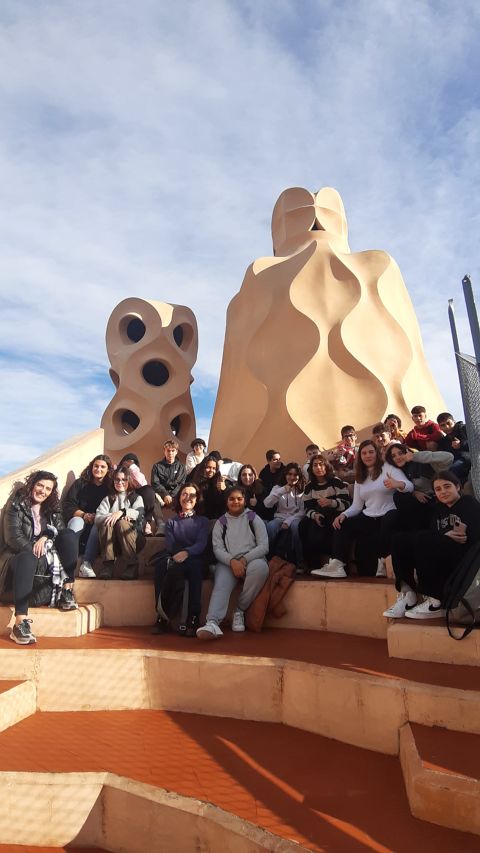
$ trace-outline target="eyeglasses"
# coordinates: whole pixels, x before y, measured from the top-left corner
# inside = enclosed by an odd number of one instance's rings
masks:
[[[344,438],[354,438],[356,437],[356,433],[349,433],[344,435]]]
[[[127,481],[127,479],[122,477],[123,478],[114,478],[114,482],[117,483],[126,483]]]
[[[196,498],[196,494],[194,493],[183,493],[181,497],[187,500],[193,500]]]

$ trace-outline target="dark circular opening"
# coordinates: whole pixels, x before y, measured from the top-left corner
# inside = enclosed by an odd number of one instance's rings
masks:
[[[121,420],[122,431],[126,434],[132,433],[138,426],[140,422],[139,418],[132,410],[126,410],[122,412],[120,420]]]
[[[126,327],[126,332],[127,336],[132,342],[136,343],[140,341],[145,334],[146,330],[145,324],[143,322],[140,318],[134,317],[128,323]]]
[[[116,389],[118,389],[119,385],[120,382],[118,373],[112,369],[110,369],[109,372],[110,378]]]
[[[142,374],[146,382],[151,385],[158,386],[164,385],[169,380],[169,371],[167,367],[163,362],[156,360],[152,360],[145,364],[142,370]]]
[[[181,346],[183,341],[184,335],[184,330],[182,325],[179,325],[174,328],[173,332],[173,336],[176,343],[180,348]]]
[[[181,419],[179,415],[176,415],[170,423],[170,427],[172,431],[172,433],[176,436],[179,434],[181,426]]]

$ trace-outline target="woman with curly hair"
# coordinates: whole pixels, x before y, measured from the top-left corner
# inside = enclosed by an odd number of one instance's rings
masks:
[[[127,566],[121,576],[121,580],[134,580],[138,578],[137,542],[138,534],[142,528],[144,513],[143,499],[137,494],[132,483],[129,478],[129,469],[124,466],[116,468],[113,479],[113,489],[102,501],[98,507],[95,516],[95,524],[98,530],[101,554],[103,558],[103,567],[98,575],[99,579],[108,580],[113,579],[116,556],[123,556],[127,562]]]
[[[225,494],[226,486],[225,477],[222,476],[218,460],[212,456],[208,456],[194,469],[191,480],[198,488],[200,495],[197,512],[205,516],[211,520],[215,520],[220,517],[225,510]]]
[[[63,501],[63,515],[69,529],[79,534],[79,551],[85,555],[79,570],[79,577],[86,578],[95,578],[93,565],[99,551],[98,533],[94,523],[96,510],[101,502],[112,490],[113,465],[108,455],[100,454],[93,458],[69,489]]]
[[[383,461],[380,450],[372,439],[366,439],[360,444],[355,466],[355,481],[352,505],[342,512],[333,521],[334,534],[332,548],[332,557],[325,567],[313,570],[312,574],[322,577],[347,578],[346,567],[350,547],[355,540],[358,571],[360,575],[371,576],[385,576],[384,557],[390,553],[391,523],[388,516],[395,508],[393,497],[394,491],[413,492],[413,485],[407,478],[402,471]],[[358,548],[359,542],[366,545],[368,553],[365,558],[359,559]]]
[[[28,606],[35,594],[35,576],[43,582],[42,591],[47,594],[51,605],[56,604],[61,611],[69,611],[77,608],[73,590],[74,572],[78,554],[78,541],[73,531],[65,529],[63,518],[60,512],[57,477],[53,474],[43,470],[32,472],[21,486],[12,493],[5,507],[3,522],[3,547],[0,553],[0,594],[12,592],[15,609],[15,623],[9,637],[18,644],[25,645],[36,643],[36,638],[30,628],[32,620],[28,620]]]
[[[352,504],[348,484],[335,476],[333,466],[326,460],[322,454],[316,454],[310,460],[307,471],[308,475],[308,481],[304,494],[304,505],[306,514],[300,523],[299,532],[303,547],[306,562],[314,567],[318,567],[321,555],[330,554],[332,541],[333,531],[332,525],[335,518]]]
[[[274,518],[266,523],[271,553],[274,548],[280,546],[280,542],[276,542],[282,532],[286,531],[286,548],[280,547],[283,555],[286,551],[287,556],[293,556],[297,567],[303,562],[303,551],[299,533],[299,525],[304,515],[304,494],[305,482],[301,467],[295,462],[291,462],[286,465],[279,485],[273,487],[269,495],[264,498],[264,505],[268,508],[275,508]]]
[[[239,470],[236,484],[242,487],[245,492],[245,504],[246,508],[255,511],[256,514],[263,518],[266,515],[263,503],[263,497],[265,490],[262,482],[258,477],[256,469],[251,464],[245,464]]]

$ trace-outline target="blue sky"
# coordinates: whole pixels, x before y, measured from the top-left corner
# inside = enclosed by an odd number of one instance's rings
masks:
[[[118,301],[132,295],[189,305],[199,323],[199,352],[192,389],[200,434],[207,433],[221,363],[226,307],[241,284],[246,267],[254,258],[271,254],[270,220],[274,203],[284,188],[334,186],[342,195],[347,214],[351,250],[384,249],[397,260],[417,311],[428,360],[449,408],[460,414],[460,399],[447,317],[447,298],[454,296],[462,349],[472,352],[460,283],[466,271],[478,282],[480,105],[478,100],[480,8],[476,0],[455,4],[441,0],[208,0],[180,0],[175,4],[153,0],[77,0],[5,1],[0,5],[0,48],[2,56],[0,154],[1,183],[0,274],[2,301],[0,320],[0,473],[9,471],[71,435],[96,427],[113,393],[103,336],[108,318]]]

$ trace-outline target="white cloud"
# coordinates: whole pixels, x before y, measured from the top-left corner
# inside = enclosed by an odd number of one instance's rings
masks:
[[[211,0],[208,5],[186,0],[174,6],[143,0],[133,5],[125,0],[3,3],[0,20],[2,134],[0,138],[1,197],[0,266],[2,302],[0,349],[9,359],[4,371],[1,450],[6,471],[35,445],[41,451],[61,439],[98,423],[110,392],[98,377],[109,372],[103,337],[109,314],[121,299],[134,295],[189,305],[198,318],[200,345],[193,392],[211,405],[220,365],[227,304],[240,285],[246,266],[256,257],[271,253],[270,218],[274,201],[286,186],[336,186],[343,196],[349,220],[351,249],[383,248],[393,254],[400,266],[418,314],[429,362],[450,407],[458,411],[460,403],[446,311],[446,299],[454,294],[463,338],[466,329],[459,282],[466,271],[478,276],[477,259],[480,113],[475,103],[480,10],[473,0],[454,5],[444,0],[351,0],[242,2]],[[25,402],[38,388],[53,401],[56,419],[25,418]]]

